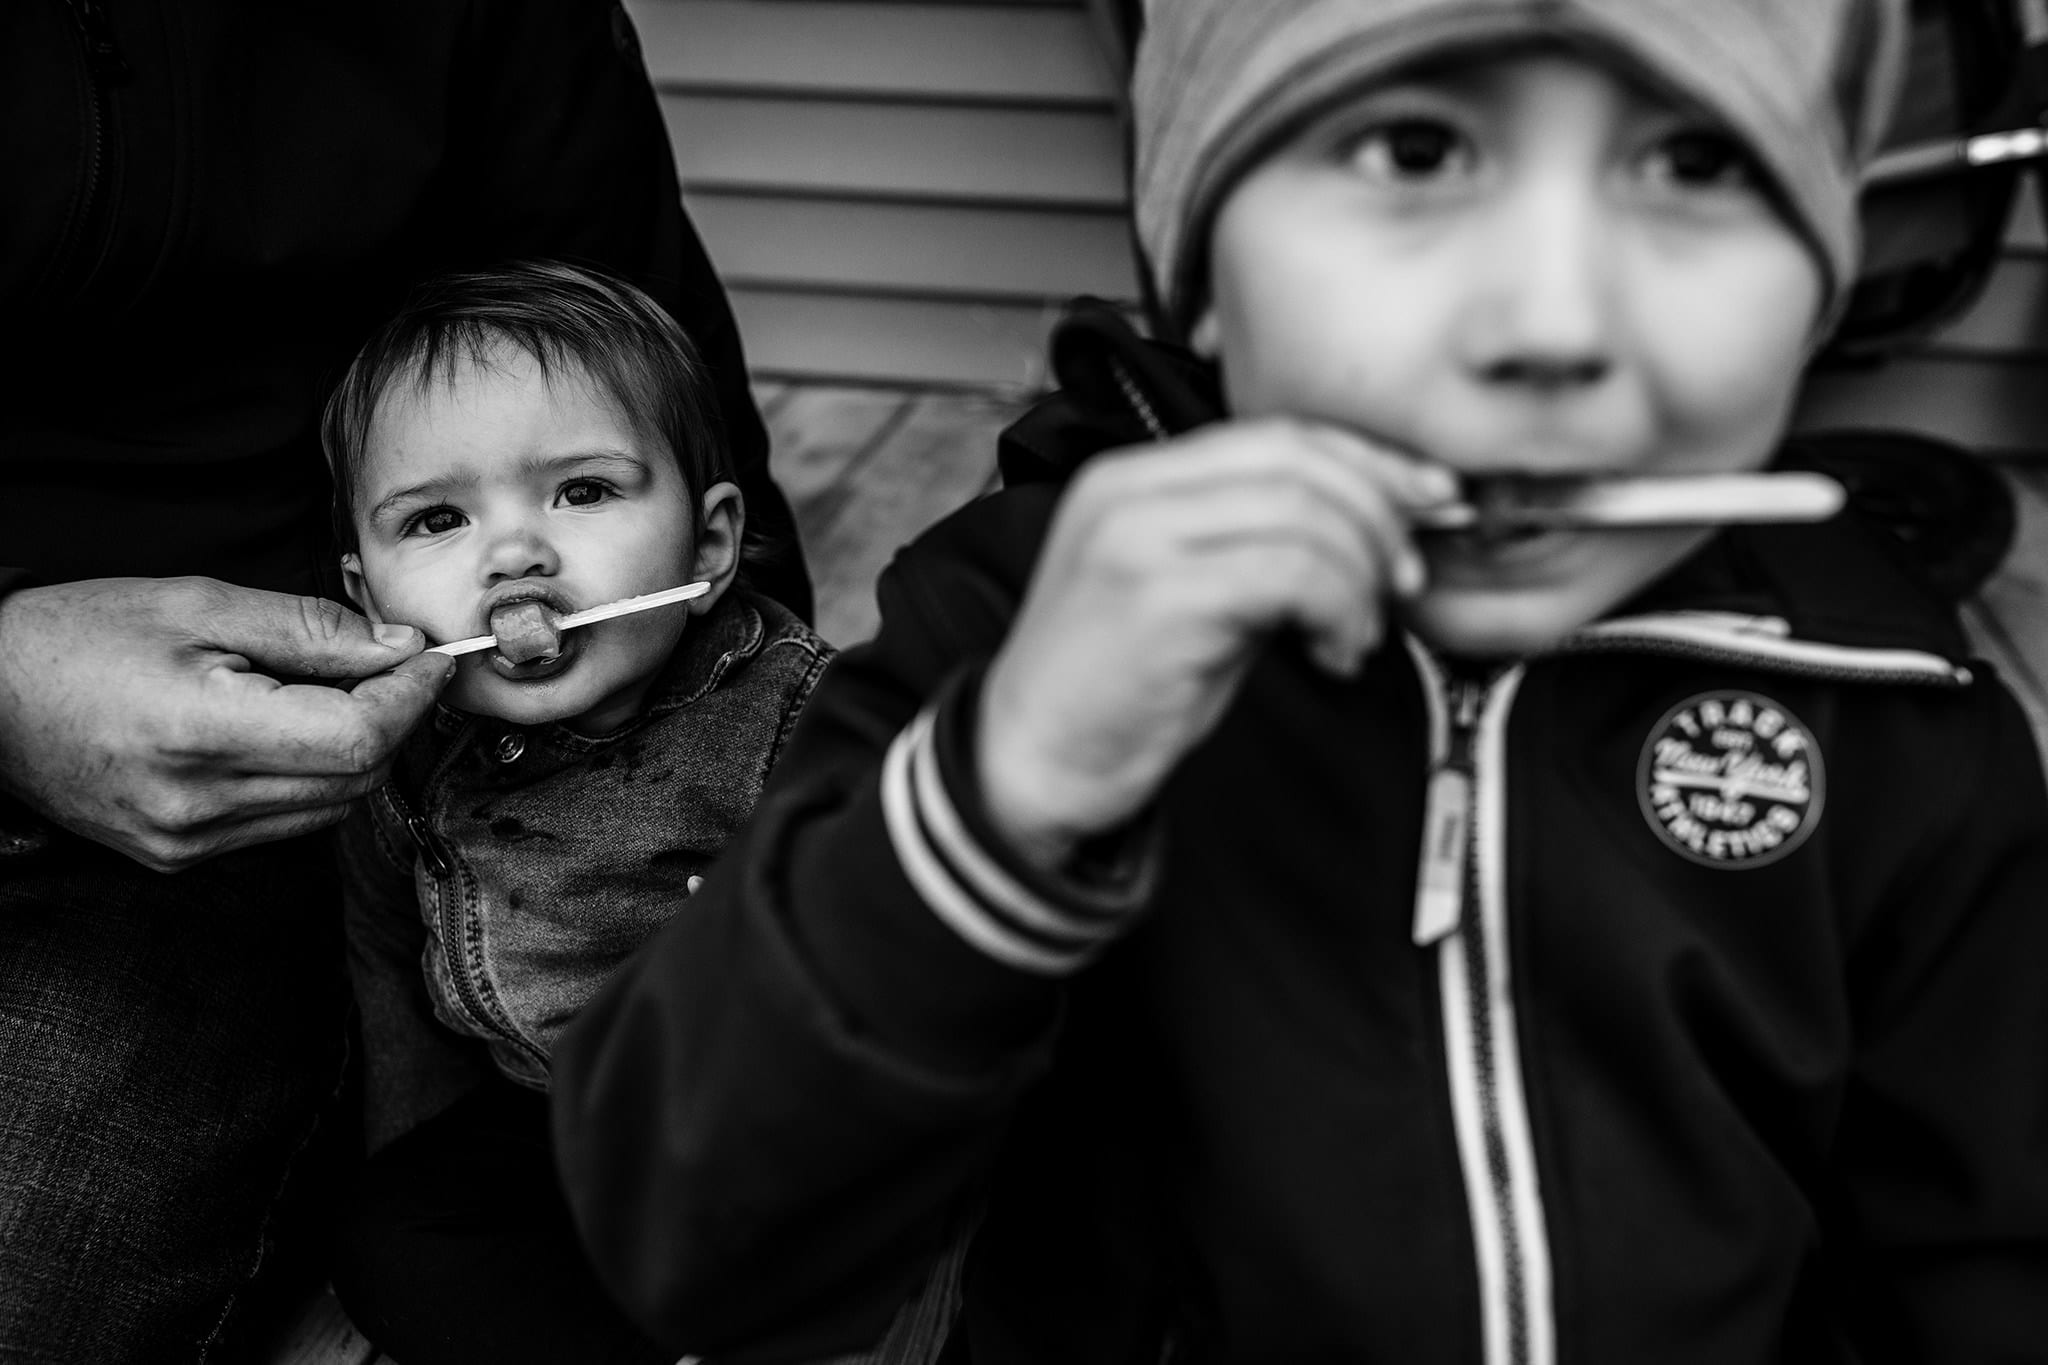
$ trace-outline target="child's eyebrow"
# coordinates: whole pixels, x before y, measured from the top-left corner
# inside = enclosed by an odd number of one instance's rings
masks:
[[[558,475],[567,471],[612,468],[624,474],[645,468],[645,461],[628,451],[607,448],[584,451],[526,456],[519,461],[518,472],[523,477]]]
[[[440,501],[456,490],[475,486],[476,478],[470,473],[451,473],[402,487],[384,496],[368,512],[368,521],[375,525],[407,505],[426,500]]]

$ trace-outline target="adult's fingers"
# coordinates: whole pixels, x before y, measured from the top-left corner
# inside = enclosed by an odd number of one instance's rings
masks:
[[[347,803],[241,821],[226,821],[176,834],[150,834],[124,841],[123,850],[145,866],[160,872],[178,872],[208,859],[233,850],[314,833],[342,822],[351,807]]]
[[[338,807],[372,792],[388,778],[388,768],[380,767],[363,773],[319,776],[288,776],[260,773],[218,778],[206,783],[166,784],[155,792],[137,798],[131,805],[137,817],[148,827],[169,836],[198,836],[217,826]]]
[[[313,684],[282,685],[260,675],[220,666],[210,671],[200,704],[184,718],[179,736],[165,746],[187,758],[218,758],[237,772],[307,775],[364,774],[382,766],[425,714],[454,670],[456,661],[439,654],[417,654],[390,672],[366,680],[349,691]]]
[[[305,677],[362,678],[386,671],[422,650],[426,640],[411,626],[375,625],[354,611],[323,598],[276,593],[188,580],[186,587],[204,600],[201,617],[187,626],[199,640],[225,653],[243,656],[264,672]]]

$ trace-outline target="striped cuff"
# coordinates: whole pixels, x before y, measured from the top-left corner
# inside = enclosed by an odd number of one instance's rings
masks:
[[[1131,922],[1142,905],[1150,878],[1140,877],[1111,895],[1090,895],[1077,884],[1074,896],[1053,900],[1009,870],[975,838],[946,787],[935,750],[936,706],[922,712],[893,741],[885,759],[880,787],[884,819],[893,847],[910,883],[933,913],[963,940],[988,957],[1016,969],[1041,975],[1067,975],[1084,965]]]

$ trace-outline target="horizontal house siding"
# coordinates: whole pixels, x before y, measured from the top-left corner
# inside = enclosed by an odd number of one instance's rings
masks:
[[[767,379],[1029,390],[1044,383],[1044,336],[1063,301],[1082,292],[1133,303],[1137,292],[1128,236],[1123,141],[1113,68],[1083,3],[858,3],[851,0],[628,0],[674,142],[686,202],[730,291],[756,374]]]

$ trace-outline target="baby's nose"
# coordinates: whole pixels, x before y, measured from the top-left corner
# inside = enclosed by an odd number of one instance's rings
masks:
[[[487,553],[485,568],[487,581],[492,583],[528,577],[553,575],[559,571],[559,558],[551,541],[530,526],[522,525],[506,529],[493,539]]]

